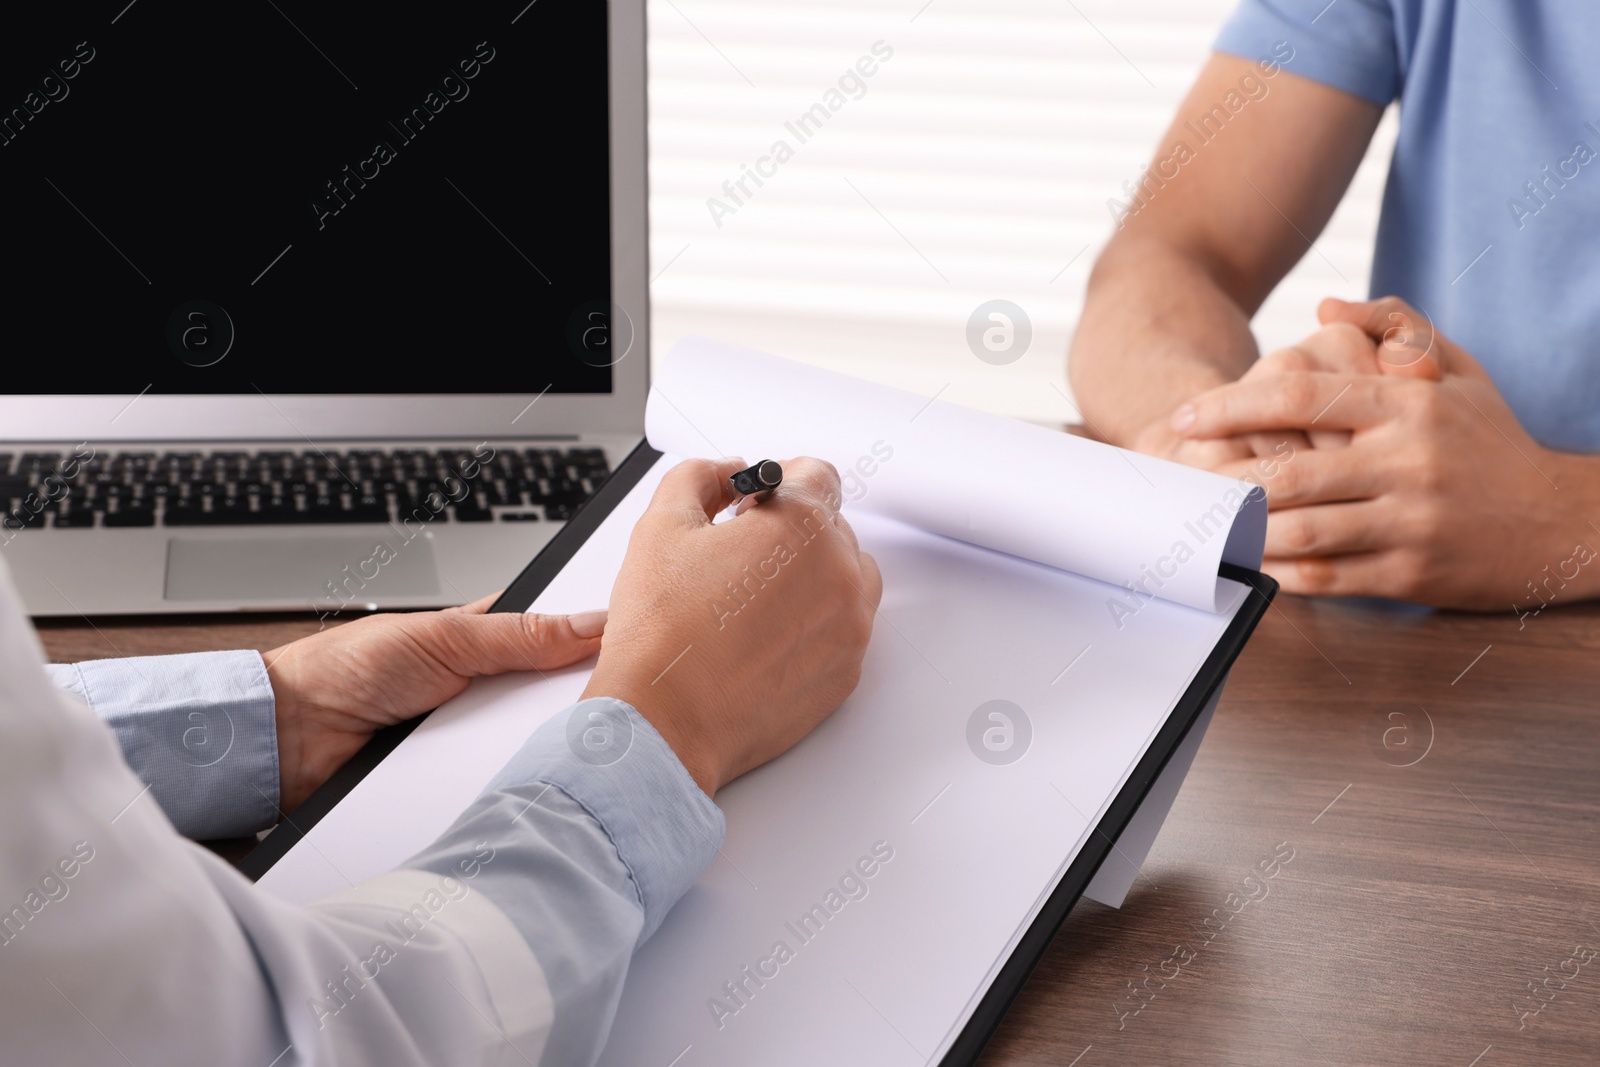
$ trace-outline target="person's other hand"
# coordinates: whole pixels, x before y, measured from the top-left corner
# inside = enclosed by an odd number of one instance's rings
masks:
[[[1256,455],[1250,435],[1216,439],[1192,439],[1174,431],[1168,418],[1164,417],[1144,429],[1129,445],[1133,451],[1169,460],[1189,466],[1209,470],[1218,470],[1233,463]]]
[[[1261,356],[1238,381],[1247,382],[1318,372],[1439,378],[1437,358],[1432,352],[1434,333],[1426,318],[1408,316],[1398,301],[1390,300],[1356,304],[1328,297],[1316,311],[1323,326],[1298,343]],[[1348,431],[1310,425],[1280,430],[1252,429],[1228,438],[1196,440],[1174,431],[1167,419],[1146,429],[1134,446],[1136,450],[1210,470],[1236,469],[1237,461],[1253,457],[1279,457],[1309,448],[1339,447],[1350,443]]]
[[[1545,566],[1572,558],[1575,542],[1587,535],[1595,488],[1575,465],[1584,459],[1544,449],[1523,430],[1490,378],[1469,354],[1437,332],[1414,332],[1404,343],[1428,351],[1443,377],[1292,370],[1212,389],[1174,414],[1173,430],[1195,440],[1224,439],[1242,434],[1322,427],[1351,432],[1349,447],[1305,450],[1279,465],[1268,489],[1270,515],[1264,567],[1288,592],[1323,595],[1369,595],[1405,598],[1438,606],[1483,609],[1504,606],[1526,595],[1525,584]],[[1426,319],[1400,301],[1379,302],[1418,323]],[[1238,464],[1221,472],[1240,476]]]
[[[1376,375],[1381,373],[1376,344],[1358,328],[1348,323],[1328,324],[1324,319],[1324,325],[1297,344],[1274,351],[1259,358],[1239,381],[1280,380],[1288,376],[1321,372]],[[1349,443],[1349,432],[1317,426],[1313,424],[1280,431],[1257,430],[1244,435],[1256,456],[1280,456],[1310,448],[1340,447]]]
[[[1239,380],[1251,380],[1293,372],[1322,372],[1381,375],[1439,380],[1442,376],[1432,323],[1395,298],[1356,303],[1329,297],[1322,301],[1316,312],[1321,328],[1299,343],[1270,353],[1257,361]],[[1256,432],[1245,436],[1256,456],[1282,456],[1288,449],[1341,447],[1350,443],[1349,431],[1310,426],[1277,433]]]
[[[1325,327],[1354,326],[1372,342],[1372,366],[1368,366],[1366,356],[1356,356],[1360,365],[1346,367],[1328,366],[1319,369],[1361,371],[1389,376],[1439,381],[1447,369],[1453,373],[1471,373],[1478,364],[1460,348],[1443,340],[1430,319],[1397,297],[1390,296],[1363,302],[1351,302],[1331,297],[1323,300],[1317,310],[1318,319]],[[1466,358],[1460,365],[1445,366],[1447,352]]]
[[[659,731],[706,794],[791,748],[840,704],[856,685],[883,585],[876,562],[860,550],[853,530],[839,513],[840,479],[833,466],[814,459],[783,460],[784,481],[771,496],[720,523],[712,520],[735,499],[729,476],[746,464],[741,460],[685,462],[667,473],[635,529],[611,598],[610,616],[598,662],[583,697],[611,697],[628,702]]]
[[[1271,353],[1256,362],[1240,380],[1254,379],[1294,372],[1322,372],[1381,375],[1441,380],[1439,356],[1434,350],[1436,335],[1432,323],[1394,297],[1356,304],[1331,297],[1322,301],[1316,312],[1322,327],[1298,344]],[[1349,431],[1311,426],[1283,433],[1256,433],[1248,436],[1256,456],[1283,455],[1282,441],[1297,449],[1342,447],[1350,442]]]
[[[280,767],[280,808],[287,814],[360,749],[376,730],[431,710],[464,690],[473,677],[519,670],[559,668],[584,659],[598,651],[607,616],[603,609],[565,617],[510,612],[485,614],[498,593],[469,605],[440,611],[370,616],[296,641],[262,654],[275,695]]]

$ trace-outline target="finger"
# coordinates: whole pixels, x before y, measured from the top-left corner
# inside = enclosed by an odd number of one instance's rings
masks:
[[[1387,297],[1353,304],[1333,297],[1326,299],[1318,307],[1318,319],[1326,324],[1343,323],[1357,327],[1377,344],[1378,372],[1388,375],[1435,380],[1442,378],[1443,341],[1429,317],[1397,297]]]
[[[851,551],[859,551],[859,541],[851,523],[839,512],[835,512],[833,516],[833,523],[847,543]]]
[[[488,595],[470,603],[442,609],[448,613],[475,614],[486,614],[489,607],[503,595],[503,590]]]
[[[706,525],[732,502],[736,494],[730,480],[732,475],[747,465],[742,458],[730,457],[719,460],[694,459],[678,464],[666,473],[657,487],[647,511],[646,516],[671,516],[674,520],[693,526]]]
[[[1376,374],[1380,371],[1375,342],[1358,328],[1347,323],[1330,323],[1289,348],[1276,351],[1259,362],[1267,364],[1263,370],[1276,366],[1285,371],[1297,370],[1355,374]]]
[[[1394,523],[1388,520],[1383,505],[1373,501],[1357,501],[1282,508],[1269,513],[1264,553],[1267,557],[1285,560],[1337,556],[1374,551],[1391,546],[1394,540]]]
[[[1306,433],[1296,430],[1278,434],[1258,433],[1247,435],[1246,439],[1254,456],[1260,458],[1265,457],[1282,456],[1285,452],[1294,453],[1313,446]]]
[[[441,615],[435,655],[456,673],[471,676],[502,674],[509,671],[557,669],[582,660],[599,651],[607,613],[599,610],[566,615],[507,612],[481,615]]]
[[[780,485],[777,489],[759,492],[739,497],[734,512],[735,516],[741,515],[751,508],[770,500],[784,486]],[[778,465],[784,469],[784,479],[791,482],[790,469],[795,461],[791,460]]]
[[[1254,454],[1246,438],[1236,437],[1218,440],[1180,440],[1176,449],[1167,458],[1186,465],[1207,470],[1215,470],[1232,461],[1250,458]]]
[[[842,501],[841,480],[836,468],[829,462],[811,457],[796,457],[780,462],[784,472],[782,484],[760,505],[762,509],[785,514],[794,519],[798,511],[811,515],[811,522],[824,521],[831,523],[835,520]]]
[[[881,571],[874,557],[867,553],[863,552],[858,555],[862,577],[862,593],[870,602],[875,611],[881,603],[883,584]]]
[[[1261,472],[1258,461],[1237,462],[1218,470],[1219,474],[1261,485],[1267,491],[1269,511],[1312,505],[1374,499],[1382,494],[1381,482],[1386,471],[1362,450],[1353,448],[1330,450],[1303,450],[1277,463],[1270,473]]]
[[[810,457],[799,457],[784,461],[784,482],[774,494],[778,510],[794,528],[820,528],[831,526],[842,535],[851,551],[857,550],[859,545],[855,532],[839,511],[842,504],[842,480],[837,470],[831,462]]]
[[[1312,353],[1298,346],[1293,346],[1276,350],[1260,357],[1246,372],[1253,375],[1278,374],[1294,371],[1311,371],[1323,369],[1317,365]]]
[[[1295,560],[1265,559],[1261,570],[1277,581],[1283,592],[1308,596],[1378,596],[1392,598],[1405,595],[1399,576],[1402,569],[1398,552],[1392,550],[1330,557],[1307,557]]]
[[[1252,380],[1245,379],[1209,390],[1174,412],[1171,428],[1187,438],[1217,438],[1262,431],[1304,429],[1362,429],[1383,421],[1391,415],[1381,376],[1347,375],[1317,372],[1266,376]]]
[[[1441,332],[1426,312],[1397,297],[1390,296],[1357,304],[1331,299],[1324,302],[1329,314],[1341,316],[1347,321],[1361,320],[1360,325],[1379,342],[1380,363],[1384,374],[1439,380],[1445,372],[1486,381],[1493,381],[1472,355]]]
[[[1352,432],[1347,430],[1322,430],[1312,429],[1306,435],[1311,447],[1319,449],[1328,449],[1348,446],[1352,439]]]

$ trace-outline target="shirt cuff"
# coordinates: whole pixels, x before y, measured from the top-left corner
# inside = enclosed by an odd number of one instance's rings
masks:
[[[274,823],[278,814],[279,774],[274,694],[260,654],[246,650],[91,661],[47,666],[55,685],[76,693],[113,730],[128,766],[149,786],[152,795],[179,832],[199,840],[249,835]]]
[[[678,900],[698,879],[719,852],[726,831],[723,813],[697,785],[666,740],[630,704],[613,698],[593,698],[582,701],[540,727],[486,788],[485,793],[538,781],[560,789],[580,805],[606,832],[631,877],[646,919],[638,943],[648,939]]]

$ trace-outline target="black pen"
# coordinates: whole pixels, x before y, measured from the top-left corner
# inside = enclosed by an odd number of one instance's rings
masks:
[[[731,475],[730,479],[736,491],[742,496],[756,496],[757,501],[765,500],[782,482],[783,472],[781,465],[774,460],[763,460]]]

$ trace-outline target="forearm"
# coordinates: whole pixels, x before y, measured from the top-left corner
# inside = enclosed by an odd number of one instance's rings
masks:
[[[1069,360],[1070,381],[1088,424],[1115,444],[1163,455],[1174,441],[1165,424],[1174,409],[1203,391],[1239,378],[1257,357],[1258,349],[1249,328],[1249,317],[1201,258],[1155,236],[1124,231],[1111,240],[1093,271]]]
[[[1359,163],[1383,110],[1372,102],[1283,70],[1295,50],[1270,47],[1272,60],[1215,54],[1208,61],[1156,147],[1151,167],[1133,184],[1133,201],[1093,272],[1070,360],[1071,378],[1087,420],[1113,442],[1164,455],[1177,449],[1164,424],[1175,408],[1204,391],[1240,378],[1258,355],[1248,318],[1306,251],[1305,242],[1321,232]],[[1220,104],[1253,87],[1248,106],[1236,108],[1223,137],[1195,137]]]

